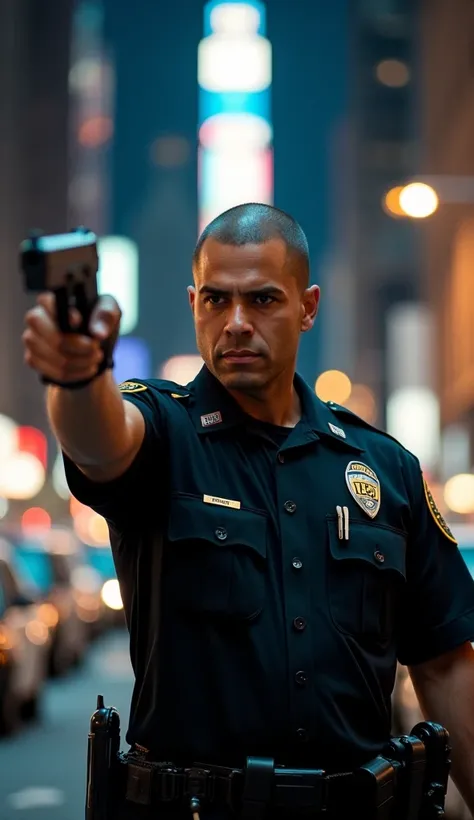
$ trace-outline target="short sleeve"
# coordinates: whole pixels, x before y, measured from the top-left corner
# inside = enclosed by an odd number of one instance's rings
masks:
[[[158,483],[163,480],[162,470],[165,436],[165,424],[163,411],[160,405],[159,393],[145,381],[133,381],[120,386],[123,399],[136,405],[142,414],[145,422],[145,435],[140,450],[131,465],[123,475],[112,481],[105,483],[90,481],[64,452],[63,456],[66,476],[69,488],[73,496],[96,511],[111,523],[121,524],[143,512],[149,511],[153,498],[153,493],[158,493]],[[135,385],[136,389],[126,389],[126,385]]]
[[[468,641],[474,641],[474,582],[448,526],[438,509],[415,457],[407,454],[410,460],[407,471],[412,513],[407,550],[407,583],[399,614],[398,651],[399,661],[405,665],[413,665],[434,659]]]

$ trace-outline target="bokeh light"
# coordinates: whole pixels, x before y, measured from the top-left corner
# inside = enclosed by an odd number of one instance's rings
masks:
[[[113,610],[121,610],[123,606],[119,583],[117,579],[110,579],[105,582],[102,588],[101,595],[102,599],[106,606]]]
[[[44,485],[45,479],[45,470],[42,464],[37,457],[30,453],[15,452],[8,459],[0,461],[0,495],[8,499],[26,500],[32,498],[38,494]]]
[[[419,183],[415,182],[404,186],[399,197],[400,206],[403,212],[408,216],[412,218],[427,218],[437,210],[439,203],[438,195],[432,187],[424,183]]]
[[[451,478],[446,482],[444,490],[444,499],[447,506],[451,511],[460,514],[467,514],[474,513],[474,474],[465,473],[456,475]]]
[[[317,379],[315,385],[315,393],[323,402],[332,401],[339,404],[345,404],[351,395],[352,387],[351,381],[347,375],[341,371],[337,370],[329,370],[322,373]]]
[[[19,426],[17,433],[17,447],[18,451],[23,452],[30,453],[36,457],[46,470],[47,464],[47,440],[45,435],[41,430],[31,426]]]
[[[388,191],[385,196],[383,202],[384,209],[392,216],[401,217],[407,217],[400,204],[400,195],[403,189],[403,186],[396,186]]]
[[[14,420],[0,413],[0,459],[8,458],[17,448],[18,434],[18,427]]]
[[[82,506],[82,508],[74,511],[73,524],[74,530],[78,538],[85,544],[96,547],[101,546],[107,546],[109,543],[109,535],[107,523],[103,517],[88,507]]]
[[[39,531],[51,529],[52,522],[51,517],[47,511],[40,507],[31,507],[24,512],[21,517],[21,526],[24,532],[33,533]]]
[[[87,119],[83,122],[79,128],[78,135],[78,141],[83,147],[90,148],[97,148],[103,145],[109,141],[113,134],[113,121],[110,117],[102,116],[98,116]]]
[[[221,3],[213,8],[210,15],[210,23],[214,33],[200,41],[198,53],[198,80],[200,87],[211,92],[261,92],[270,85],[272,78],[272,49],[269,41],[258,34],[260,15],[254,5],[243,3]]]
[[[410,79],[410,72],[407,64],[402,61],[395,59],[387,59],[379,62],[376,67],[375,72],[378,81],[382,84],[394,88],[400,88],[407,85]]]

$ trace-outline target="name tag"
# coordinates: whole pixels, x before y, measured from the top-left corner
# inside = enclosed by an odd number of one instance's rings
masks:
[[[241,509],[241,502],[233,500],[216,497],[208,495],[203,495],[203,499],[204,503],[210,504],[232,508],[237,509]]]

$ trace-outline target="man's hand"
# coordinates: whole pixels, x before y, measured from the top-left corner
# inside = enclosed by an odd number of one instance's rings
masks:
[[[55,382],[72,383],[90,379],[95,376],[104,356],[101,344],[108,341],[113,346],[118,335],[121,316],[121,311],[116,301],[110,296],[100,296],[91,317],[89,326],[90,336],[73,333],[61,333],[57,324],[55,299],[53,293],[42,293],[38,297],[36,306],[27,313],[25,318],[26,328],[22,337],[25,349],[24,361],[41,375]],[[70,312],[70,322],[72,327],[78,327],[81,322],[81,315],[73,308]]]

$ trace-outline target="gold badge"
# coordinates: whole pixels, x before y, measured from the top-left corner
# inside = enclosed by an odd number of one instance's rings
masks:
[[[173,398],[177,399],[189,397],[190,394],[184,394],[174,393],[174,392],[170,394]]]
[[[446,537],[452,542],[457,545],[457,542],[447,523],[439,510],[430,490],[424,476],[423,481],[426,500],[432,516],[436,524]]]
[[[130,381],[126,381],[118,385],[120,392],[129,393],[133,393],[138,392],[145,391],[149,388],[145,385]]]
[[[352,496],[357,503],[370,518],[375,518],[379,511],[381,500],[381,493],[380,482],[375,472],[369,467],[362,463],[353,461],[348,463],[345,474],[346,483]]]
[[[204,503],[227,507],[237,509],[241,509],[241,502],[212,496],[208,495],[203,495],[203,499]]]

